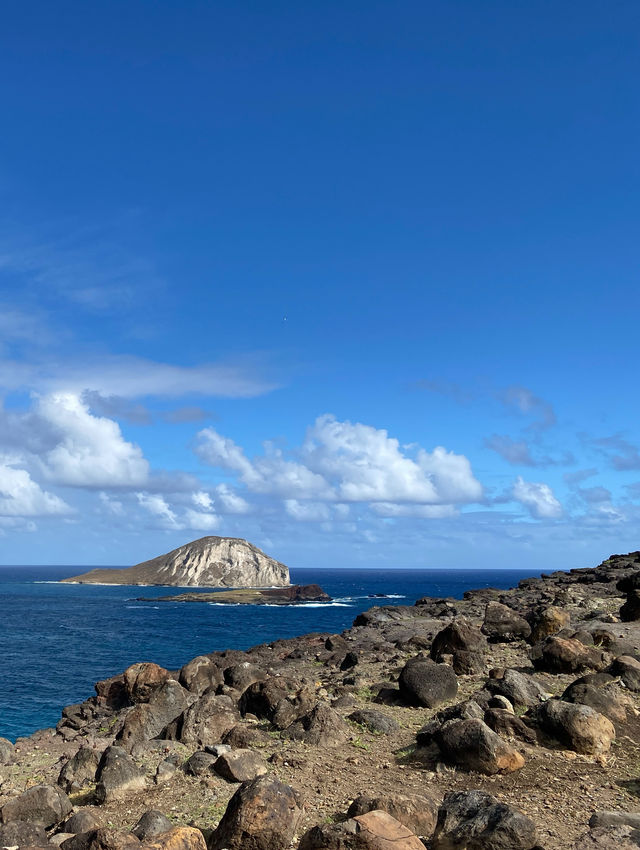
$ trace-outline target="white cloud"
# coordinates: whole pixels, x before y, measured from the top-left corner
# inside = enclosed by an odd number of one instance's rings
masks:
[[[199,432],[196,452],[204,462],[235,472],[242,483],[252,492],[279,496],[285,499],[298,500],[356,502],[407,502],[436,505],[480,501],[483,496],[482,485],[474,478],[468,458],[437,446],[431,453],[419,448],[414,459],[403,451],[397,439],[389,437],[387,431],[359,423],[341,422],[328,414],[318,418],[308,431],[298,454],[302,461],[287,459],[281,450],[266,442],[264,454],[251,460],[234,441],[209,428]]]
[[[537,518],[559,518],[563,512],[561,504],[556,498],[551,488],[546,483],[525,482],[519,475],[512,488],[512,495],[514,499],[524,505],[529,511],[531,515]]]
[[[80,487],[138,487],[146,482],[149,474],[149,466],[139,447],[125,440],[117,423],[112,420],[92,415],[79,397],[70,393],[57,393],[41,398],[38,405],[39,415],[58,432],[58,444],[41,458],[45,475],[56,483]]]
[[[286,513],[295,520],[307,522],[320,521],[327,521],[330,517],[330,513],[328,505],[322,502],[300,501],[293,499],[286,499],[284,503]]]
[[[195,511],[191,509],[187,509],[184,514],[183,521],[183,526],[190,529],[201,531],[211,531],[218,528],[220,524],[220,519],[215,513],[211,512]]]
[[[142,492],[137,492],[136,497],[139,504],[149,513],[160,520],[162,527],[173,529],[178,529],[182,527],[178,521],[176,515],[164,498],[161,495]]]
[[[0,464],[0,516],[9,517],[25,517],[59,515],[71,513],[71,508],[59,497],[42,489],[31,477],[27,471],[13,466],[11,459],[5,458]]]
[[[278,495],[284,497],[317,498],[331,498],[334,494],[325,479],[302,464],[284,459],[281,451],[274,448],[270,443],[265,444],[265,455],[250,461],[239,446],[232,440],[221,435],[212,428],[206,428],[199,432],[196,453],[205,463],[236,472],[240,480],[251,491],[256,493]]]
[[[225,484],[221,484],[216,487],[216,502],[219,508],[223,513],[236,514],[245,514],[249,512],[250,508],[249,503],[238,494],[232,488]]]
[[[210,495],[205,491],[197,491],[192,494],[192,500],[195,505],[199,508],[209,511],[213,508],[213,502]]]
[[[341,422],[328,414],[318,418],[308,432],[302,448],[302,455],[308,465],[334,482],[339,498],[349,501],[413,502],[427,504],[476,501],[482,498],[482,486],[473,476],[470,463],[467,458],[437,446],[432,453],[420,449],[415,460],[402,451],[398,440],[389,436],[386,430],[359,423]]]

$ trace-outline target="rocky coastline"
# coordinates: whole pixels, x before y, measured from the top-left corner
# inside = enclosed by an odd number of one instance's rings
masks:
[[[317,584],[308,585],[292,585],[282,588],[241,588],[225,591],[203,592],[193,592],[155,597],[137,597],[136,601],[157,602],[204,602],[218,604],[241,605],[297,605],[312,602],[330,602],[332,598]]]
[[[412,606],[376,606],[363,613],[341,634],[310,634],[237,651],[227,650],[196,657],[177,671],[166,670],[147,659],[96,685],[96,695],[79,704],[65,707],[58,725],[12,743],[0,738],[0,846],[103,850],[288,850],[548,850],[627,849],[640,847],[640,552],[612,556],[597,567],[553,573],[521,581],[516,589],[468,591],[462,600],[425,597]]]

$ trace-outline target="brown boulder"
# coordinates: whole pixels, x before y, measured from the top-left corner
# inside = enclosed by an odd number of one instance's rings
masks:
[[[550,636],[554,635],[570,625],[570,616],[569,612],[555,606],[547,606],[536,610],[532,615],[530,619],[532,628],[530,639],[533,644],[540,642]]]
[[[607,666],[610,656],[592,646],[586,646],[577,639],[553,636],[533,647],[530,654],[531,659],[537,668],[557,673],[578,673],[587,670],[602,671]]]
[[[148,701],[152,693],[158,689],[171,675],[167,670],[152,662],[140,662],[130,666],[123,674],[124,682],[128,698],[132,703],[143,703]]]
[[[437,818],[438,804],[433,800],[425,796],[417,795],[406,795],[390,793],[375,796],[361,795],[354,800],[348,810],[347,815],[352,818],[375,810],[384,811],[417,835],[427,837],[431,836],[435,828]]]
[[[229,782],[245,782],[266,774],[267,769],[262,758],[256,753],[248,749],[240,749],[221,754],[213,765],[213,770],[224,779]]]
[[[608,752],[615,737],[615,728],[608,718],[585,705],[568,703],[558,699],[551,699],[532,712],[532,717],[544,731],[577,752],[592,755],[599,755]]]
[[[186,826],[171,829],[159,835],[152,840],[145,840],[139,850],[174,850],[206,850],[207,846],[202,832],[198,829]]]
[[[319,825],[309,830],[302,838],[299,845],[299,850],[424,850],[424,845],[417,836],[401,823],[386,812],[379,810],[374,810],[365,814],[357,816],[341,824]]]
[[[191,692],[199,695],[209,688],[221,684],[223,680],[222,672],[218,666],[212,659],[207,656],[197,656],[181,668],[178,681],[186,689]]]
[[[296,793],[288,786],[266,775],[241,785],[231,799],[219,825],[208,841],[208,850],[286,850],[291,842],[301,815],[301,811]]]

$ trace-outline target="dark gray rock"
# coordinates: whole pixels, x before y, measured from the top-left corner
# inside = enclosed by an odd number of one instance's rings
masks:
[[[201,776],[209,774],[213,772],[213,767],[218,757],[205,751],[198,751],[191,755],[184,765],[184,772],[188,775],[197,776]]]
[[[96,774],[97,785],[95,794],[97,802],[101,804],[120,799],[145,787],[144,773],[139,769],[129,754],[119,746],[110,746],[104,752],[100,760]]]
[[[467,700],[465,701],[448,707],[440,711],[425,724],[417,733],[416,740],[418,747],[426,747],[430,745],[434,739],[434,736],[446,722],[453,720],[483,719],[484,715],[483,709],[473,700]]]
[[[586,705],[608,718],[615,723],[623,723],[626,719],[626,707],[620,693],[620,689],[614,677],[604,673],[598,673],[581,677],[569,685],[562,696],[562,701]]]
[[[625,687],[634,692],[640,692],[640,661],[631,656],[619,656],[613,661],[607,671],[612,675],[620,678]]]
[[[457,650],[453,653],[452,660],[452,665],[454,672],[458,675],[471,675],[484,672],[486,667],[486,655],[481,652],[474,652],[462,650]]]
[[[326,704],[319,703],[306,715],[286,729],[287,735],[295,740],[301,740],[313,746],[330,747],[338,746],[345,743],[351,731],[340,715]]]
[[[623,622],[631,622],[640,620],[640,590],[635,589],[628,592],[625,603],[621,606],[619,614],[620,618]]]
[[[178,682],[169,678],[151,693],[148,702],[135,705],[126,716],[122,728],[116,737],[121,746],[129,750],[136,744],[153,739],[159,736],[167,725],[184,712],[193,698]]]
[[[502,603],[491,601],[486,606],[484,622],[481,630],[492,642],[507,642],[520,639],[528,639],[531,633],[531,628],[526,620],[517,612]]]
[[[47,837],[44,827],[40,824],[24,821],[14,821],[0,826],[0,847],[4,848],[11,847],[32,847],[45,848],[50,846]]]
[[[162,737],[171,740],[177,740],[185,744],[194,745],[201,747],[210,746],[220,743],[225,733],[229,731],[240,719],[239,714],[228,696],[206,692],[185,711],[163,730]]]
[[[374,709],[359,709],[349,714],[347,719],[362,726],[375,733],[387,734],[391,734],[395,732],[399,729],[398,723],[393,719]]]
[[[157,810],[149,810],[144,812],[136,824],[131,831],[140,841],[144,841],[162,834],[173,828],[172,822],[161,812]]]
[[[4,824],[16,821],[25,821],[42,825],[45,829],[50,828],[64,821],[72,810],[72,804],[65,792],[57,786],[49,785],[37,785],[25,791],[17,797],[6,802],[0,811],[0,819]]]
[[[104,816],[102,812],[98,807],[88,806],[79,809],[68,818],[64,823],[62,827],[62,832],[76,834],[98,829],[104,826]]]
[[[459,617],[436,634],[431,646],[430,655],[434,661],[440,661],[443,655],[455,654],[460,651],[480,654],[487,650],[487,641],[480,629],[473,625],[465,617]]]
[[[67,793],[77,792],[87,785],[93,783],[100,758],[100,753],[90,747],[81,747],[67,763],[63,766],[58,777],[57,782]]]
[[[11,741],[6,738],[0,737],[0,765],[8,764],[12,760],[14,753],[14,746]]]
[[[346,654],[340,665],[340,670],[344,671],[353,668],[359,664],[359,658],[356,652],[352,651],[346,652]]]
[[[533,677],[507,667],[499,677],[491,678],[487,681],[485,687],[492,695],[501,695],[507,698],[514,707],[529,708],[538,705],[549,696]]]
[[[445,664],[438,664],[424,656],[418,656],[406,662],[398,680],[400,693],[407,704],[434,708],[446,701],[455,697],[458,689],[457,677],[451,667]]]
[[[157,766],[154,780],[157,785],[171,781],[173,778],[177,770],[177,766],[174,761],[168,759],[164,759]]]
[[[480,719],[448,721],[435,733],[434,738],[445,760],[459,767],[489,775],[513,772],[523,767],[524,759],[518,750],[503,740]]]
[[[245,661],[229,667],[224,670],[224,680],[225,684],[241,693],[253,683],[266,680],[267,674],[261,668],[254,664]]]
[[[640,813],[635,813],[619,811],[596,811],[591,817],[589,821],[589,827],[593,829],[598,827],[629,826],[640,831]]]
[[[535,732],[531,729],[518,717],[511,711],[500,708],[489,708],[484,715],[484,722],[497,734],[504,739],[516,739],[531,744],[536,743],[537,738]]]
[[[585,834],[572,846],[572,850],[636,850],[640,845],[640,830],[627,825],[617,825],[619,826],[596,827]]]
[[[439,810],[437,825],[430,845],[433,850],[532,850],[536,844],[536,829],[533,821],[513,807],[499,802],[492,796],[480,790],[447,793]]]

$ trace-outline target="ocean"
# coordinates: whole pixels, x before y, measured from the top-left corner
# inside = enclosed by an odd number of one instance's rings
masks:
[[[532,570],[453,570],[291,569],[291,581],[297,584],[317,583],[334,598],[330,603],[313,603],[297,606],[232,606],[203,603],[138,602],[135,598],[181,592],[179,588],[74,585],[58,584],[60,578],[85,572],[91,567],[36,566],[30,567],[0,566],[0,610],[2,661],[0,688],[0,735],[13,741],[38,729],[55,725],[64,706],[92,696],[94,682],[118,673],[136,661],[153,661],[169,669],[177,669],[194,656],[228,648],[245,649],[257,644],[313,632],[338,632],[350,626],[357,614],[375,605],[413,604],[421,595],[462,597],[465,590],[484,587],[512,588]],[[377,599],[374,594],[386,594],[387,598]]]

